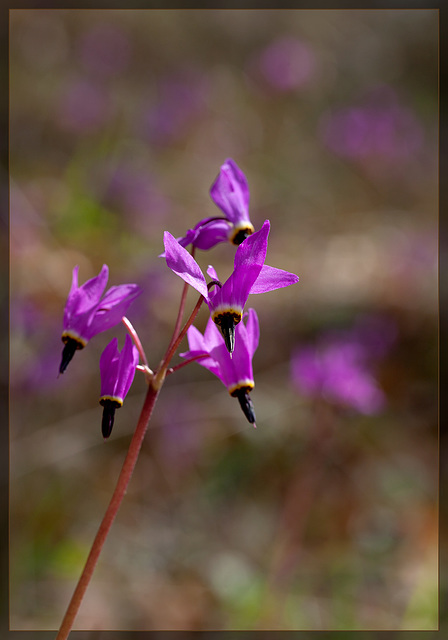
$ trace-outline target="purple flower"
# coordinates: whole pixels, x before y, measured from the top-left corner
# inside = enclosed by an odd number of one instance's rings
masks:
[[[202,220],[182,238],[178,239],[179,243],[185,247],[190,244],[202,250],[207,250],[221,242],[229,241],[237,246],[255,230],[249,218],[249,190],[247,180],[244,174],[232,159],[228,158],[221,167],[218,175],[210,189],[211,198],[224,213],[226,217],[209,217]]]
[[[111,104],[109,98],[105,89],[87,79],[82,79],[73,80],[68,87],[64,89],[64,93],[60,101],[58,118],[59,122],[62,127],[75,133],[86,133],[93,132],[99,129],[108,118],[111,111]]]
[[[65,344],[59,371],[63,373],[77,349],[82,349],[92,337],[99,333],[117,325],[125,314],[131,303],[142,292],[137,284],[126,284],[112,287],[102,296],[108,280],[109,270],[107,265],[103,265],[99,275],[78,286],[78,265],[73,268],[72,283],[65,307],[64,312],[62,340]]]
[[[316,61],[312,49],[302,41],[291,37],[283,37],[270,43],[258,56],[251,65],[256,75],[260,75],[263,80],[274,90],[281,92],[287,92],[301,87],[309,82],[315,69]]]
[[[214,292],[209,293],[205,278],[198,264],[186,249],[168,232],[164,233],[165,253],[168,267],[203,295],[209,307],[212,319],[221,329],[228,350],[231,354],[234,350],[235,338],[235,325],[239,323],[242,318],[244,306],[250,294],[263,293],[293,284],[299,281],[298,276],[283,270],[264,265],[267,250],[268,236],[270,229],[270,224],[267,219],[261,229],[247,238],[239,245],[235,255],[234,264],[234,271],[222,286],[212,265],[206,270],[218,288]]]
[[[181,357],[188,358],[207,355],[209,356],[198,360],[198,364],[204,367],[220,379],[227,388],[231,396],[238,398],[241,407],[249,422],[255,425],[255,415],[253,405],[249,395],[254,386],[252,363],[252,359],[259,343],[259,325],[257,315],[253,309],[248,309],[246,325],[241,321],[236,328],[237,339],[232,357],[230,356],[225,343],[215,323],[210,317],[203,336],[193,325],[189,328],[187,334],[190,350],[181,354]]]
[[[171,144],[179,137],[185,135],[189,128],[200,116],[206,107],[209,90],[207,77],[201,70],[193,67],[183,67],[160,80],[156,87],[156,95],[151,97],[150,105],[144,112],[142,118],[142,132],[152,145],[160,145]]]
[[[362,413],[372,414],[382,409],[385,401],[384,395],[377,383],[371,371],[367,358],[367,351],[362,344],[346,336],[337,337],[333,336],[330,340],[324,341],[314,346],[309,345],[297,350],[293,355],[291,363],[291,370],[293,382],[303,394],[313,397],[322,397],[327,400],[343,406],[349,406]]]
[[[134,379],[135,373],[139,360],[139,356],[137,348],[133,345],[132,340],[128,334],[126,334],[125,343],[121,352],[118,351],[118,341],[116,337],[106,346],[100,358],[101,391],[100,404],[103,405],[102,434],[104,438],[108,438],[113,428],[115,409],[121,407]]]
[[[320,126],[320,134],[325,145],[332,151],[338,155],[353,160],[366,160],[377,157],[387,161],[400,160],[413,157],[422,145],[423,139],[422,128],[415,115],[410,108],[402,104],[392,90],[387,86],[377,88],[357,104],[332,111],[323,116]]]

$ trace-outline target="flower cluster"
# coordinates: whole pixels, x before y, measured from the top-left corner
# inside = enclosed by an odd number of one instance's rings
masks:
[[[102,431],[104,438],[108,438],[113,428],[115,410],[122,405],[132,383],[137,368],[144,370],[150,384],[165,377],[171,357],[186,333],[190,350],[181,354],[185,364],[196,361],[219,378],[227,388],[231,396],[236,397],[248,421],[255,426],[255,413],[249,394],[254,386],[252,359],[259,342],[259,324],[256,312],[252,309],[244,311],[249,295],[263,293],[291,285],[299,281],[296,275],[265,264],[270,226],[268,219],[256,232],[249,218],[249,190],[246,177],[233,160],[229,158],[224,163],[210,190],[211,198],[224,215],[204,218],[183,237],[176,239],[167,230],[164,234],[165,257],[167,265],[172,271],[200,293],[200,299],[183,332],[176,329],[166,355],[157,371],[152,372],[147,365],[139,338],[133,329],[127,336],[122,351],[118,351],[118,341],[115,337],[105,348],[100,359],[101,388],[100,402],[103,406]],[[85,347],[89,340],[99,333],[117,325],[123,320],[128,329],[130,324],[124,316],[133,300],[142,292],[136,283],[112,287],[103,295],[108,277],[108,267],[104,265],[99,275],[78,287],[78,267],[74,267],[72,284],[65,307],[62,339],[65,345],[60,366],[60,373],[64,372],[76,351]],[[209,250],[222,241],[237,245],[233,272],[225,282],[221,283],[213,266],[208,266],[209,283],[193,255],[195,249]],[[209,308],[210,317],[203,336],[192,324],[200,304],[205,301]],[[139,366],[139,352],[144,358],[144,366]],[[183,294],[179,318],[185,299]],[[186,249],[192,244],[192,254]]]

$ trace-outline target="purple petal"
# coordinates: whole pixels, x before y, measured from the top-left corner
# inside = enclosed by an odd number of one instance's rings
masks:
[[[78,287],[78,266],[74,267],[72,274],[72,282],[70,290],[64,310],[64,329],[77,329],[78,321],[78,317],[93,312],[100,299],[108,280],[108,266],[104,264],[99,275],[89,280],[80,287]],[[88,320],[84,317],[81,324],[85,324]]]
[[[207,350],[205,342],[204,337],[196,327],[193,325],[188,328],[187,335],[190,350],[199,352],[200,351],[207,352]]]
[[[254,339],[259,336],[252,336],[247,327],[242,320],[236,327],[235,332],[235,347],[231,360],[228,353],[227,354],[231,363],[232,382],[233,386],[245,380],[253,380],[252,357],[256,348],[252,351]],[[251,331],[254,329],[251,326]],[[258,345],[258,338],[256,342]]]
[[[179,355],[185,358],[191,358],[200,355],[210,354],[210,351],[206,344],[207,341],[197,329],[196,327],[192,326],[187,330],[187,334],[190,350]],[[202,366],[218,377],[222,381],[224,382],[221,375],[219,364],[211,357],[209,358],[203,358],[197,361]],[[212,321],[212,323],[215,329],[216,327]],[[209,324],[211,320],[209,319]],[[219,337],[219,330],[218,335]]]
[[[249,215],[248,211],[249,201],[249,190],[247,180],[244,174],[232,159],[228,158],[222,166],[219,174],[212,186],[210,190],[211,197],[215,203],[225,214],[230,221],[235,224],[243,220],[249,222]]]
[[[209,218],[203,220],[196,225],[194,229],[190,229],[183,238],[178,239],[179,244],[184,247],[190,244],[202,250],[208,250],[219,243],[228,241],[229,233],[232,228],[229,222],[223,219]]]
[[[249,221],[249,188],[246,177],[234,160],[228,158],[222,166],[218,176],[210,189],[210,195],[213,201],[226,215],[229,220],[235,224],[242,220]]]
[[[250,294],[254,294],[263,293],[291,285],[299,281],[299,277],[289,272],[276,268],[265,265],[264,264],[256,280],[250,290]]]
[[[78,277],[79,265],[77,265],[73,268],[72,275],[72,281],[71,286],[68,297],[70,298],[71,294],[78,289]]]
[[[268,237],[270,229],[270,224],[269,220],[266,220],[259,231],[254,233],[247,238],[239,245],[235,255],[234,264],[234,268],[243,267],[255,264],[261,268],[265,261],[268,243]]]
[[[90,308],[94,304],[98,303],[106,286],[109,274],[108,266],[104,264],[98,276],[95,277],[85,282],[79,289],[82,293],[86,308]]]
[[[119,364],[114,395],[124,400],[132,384],[139,360],[139,356],[137,348],[135,347],[128,333],[126,334],[125,343],[119,357]]]
[[[239,309],[243,309],[251,290],[261,271],[266,255],[270,224],[267,219],[259,231],[251,235],[247,238],[239,245],[235,255],[234,264],[234,271],[224,284],[223,287],[210,296],[210,302],[209,307],[213,310],[221,306]]]
[[[211,279],[219,281],[219,279],[216,271],[212,265],[208,265],[207,272]]]
[[[164,234],[164,240],[166,260],[168,267],[207,299],[208,299],[208,292],[206,282],[201,270],[198,264],[187,250],[181,246],[171,234],[167,230]]]
[[[114,396],[119,364],[118,339],[115,337],[105,348],[102,353],[100,359],[100,363],[101,387],[100,396]]]
[[[120,323],[122,318],[126,313],[131,304],[137,296],[141,294],[142,290],[137,284],[126,284],[112,287],[107,292],[96,311],[92,321],[88,327],[88,334],[86,337],[89,339],[95,335],[112,327]]]
[[[247,345],[251,358],[252,358],[257,348],[258,348],[260,331],[259,330],[259,324],[258,317],[255,310],[250,308],[248,311],[248,316],[246,324]]]

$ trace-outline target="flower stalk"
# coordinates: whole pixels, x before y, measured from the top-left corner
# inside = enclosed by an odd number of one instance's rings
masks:
[[[160,390],[151,385],[149,385],[142,410],[125,459],[113,494],[95,538],[83,570],[68,607],[60,627],[56,640],[66,640],[72,628],[76,616],[92,576],[105,541],[117,514],[135,467],[144,439],[153,410]]]

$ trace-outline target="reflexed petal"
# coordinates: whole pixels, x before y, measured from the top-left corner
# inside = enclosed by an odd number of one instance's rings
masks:
[[[208,293],[206,282],[201,270],[198,264],[187,250],[181,246],[169,232],[164,232],[164,239],[166,259],[168,267],[207,299]]]
[[[99,275],[89,280],[80,287],[78,287],[78,265],[73,269],[72,276],[72,282],[70,290],[64,310],[63,326],[65,330],[70,329],[74,329],[80,334],[83,327],[90,323],[95,308],[100,300],[102,294],[107,283],[109,271],[107,265],[103,265],[102,269]]]
[[[95,277],[85,282],[79,289],[82,293],[85,301],[86,308],[90,308],[93,304],[97,304],[100,300],[107,283],[109,274],[108,266],[104,264],[98,276]]]
[[[209,317],[203,338],[198,330],[192,327],[188,331],[190,351],[180,355],[185,358],[189,358],[207,353],[211,357],[198,360],[198,364],[206,368],[221,380],[227,388],[231,389],[243,381],[249,380],[253,382],[252,357],[258,343],[258,321],[254,311],[250,310],[246,326],[241,322],[237,325],[235,330],[236,334],[235,349],[231,358],[225,345],[224,340],[218,328]]]
[[[124,284],[109,288],[102,299],[98,308],[98,311],[110,311],[115,306],[126,300],[132,300],[142,293],[141,288],[135,284]]]
[[[223,309],[227,308],[242,311],[247,300],[252,287],[258,276],[261,267],[256,264],[237,267],[221,288],[217,288],[210,295],[209,307],[212,312],[216,309]]]
[[[249,217],[248,208],[250,195],[247,180],[244,174],[232,159],[228,158],[222,166],[220,172],[210,190],[210,196],[215,203],[226,215],[229,220],[235,224],[242,220],[249,221]]]
[[[184,238],[179,239],[179,243],[184,247],[191,243],[194,246],[202,250],[209,250],[217,244],[228,240],[229,233],[232,228],[229,222],[223,219],[216,219],[212,218],[206,222],[204,221],[196,226],[194,230],[189,230]]]
[[[235,255],[234,264],[235,270],[239,267],[247,266],[255,264],[261,267],[264,263],[266,256],[268,241],[268,237],[270,229],[270,224],[269,220],[266,220],[259,231],[254,233],[247,238],[239,245]]]
[[[100,364],[101,385],[100,396],[114,396],[119,364],[118,339],[115,337],[105,348],[102,353],[100,359]]]
[[[209,317],[205,330],[204,335],[204,341],[206,349],[209,353],[210,351],[217,346],[222,344],[223,340],[221,333],[216,325],[213,321],[211,317]]]
[[[109,396],[123,401],[127,394],[134,378],[137,364],[139,359],[138,352],[129,335],[127,334],[125,339],[125,343],[121,352],[118,351],[118,341],[116,337],[106,346],[100,358],[101,390],[100,397]]]
[[[243,320],[236,326],[235,347],[231,360],[233,372],[233,377],[232,384],[235,385],[242,380],[253,380],[252,359],[253,355],[250,351],[249,338]]]
[[[129,334],[126,334],[125,343],[119,357],[119,364],[114,395],[124,400],[130,388],[133,381],[139,360],[139,356],[137,348],[135,347]]]
[[[112,327],[118,324],[126,313],[129,307],[135,298],[143,292],[138,285],[132,284],[126,284],[110,288],[101,302],[90,324],[87,328],[88,335],[86,337],[89,339],[95,335]]]
[[[193,325],[188,328],[187,332],[187,336],[189,345],[189,349],[193,351],[200,351],[207,352],[207,349],[205,343],[204,337],[198,329]]]
[[[209,306],[212,312],[216,309],[222,307],[236,308],[242,310],[247,300],[251,289],[259,274],[265,259],[267,248],[267,240],[270,228],[270,222],[266,220],[261,229],[257,232],[251,235],[239,245],[235,255],[234,264],[234,270],[221,289],[216,290],[213,294],[210,294],[210,301]]]
[[[212,265],[209,265],[207,269],[207,274],[209,275],[211,279],[219,281],[219,279],[216,271]]]
[[[78,279],[79,265],[77,265],[73,268],[72,273],[72,281],[71,286],[68,297],[70,298],[71,294],[78,289]]]
[[[257,348],[258,348],[260,331],[259,330],[259,324],[258,317],[255,310],[250,308],[248,311],[248,316],[246,324],[247,347],[251,357],[252,358]]]
[[[291,285],[299,281],[299,277],[289,272],[276,268],[264,265],[250,290],[250,294],[254,294],[263,293]]]

